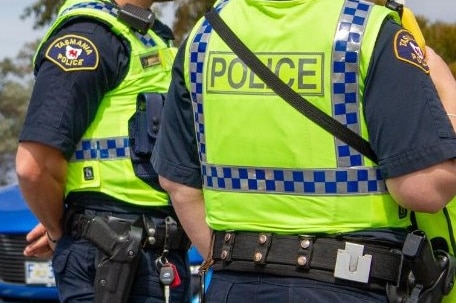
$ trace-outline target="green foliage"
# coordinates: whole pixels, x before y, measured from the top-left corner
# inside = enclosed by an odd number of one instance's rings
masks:
[[[7,58],[0,62],[0,156],[0,172],[8,172],[0,174],[0,185],[4,185],[12,182],[14,178],[14,157],[17,146],[17,140],[23,121],[32,86],[31,54],[35,46],[31,43],[26,45],[14,60]]]
[[[449,66],[456,78],[456,24],[452,24],[440,22],[433,23],[431,24],[428,20],[423,17],[418,16],[417,20],[420,25],[420,27],[426,40],[426,44],[433,48],[445,61]]]
[[[191,0],[189,1],[183,1],[177,2],[177,6],[176,10],[175,21],[173,25],[173,29],[176,39],[177,44],[180,44],[185,37],[199,18],[215,3],[215,0]]]
[[[22,14],[21,18],[33,18],[34,22],[33,29],[44,28],[48,26],[54,19],[60,6],[63,4],[64,0],[39,0],[35,2],[30,6],[26,7],[23,14]]]

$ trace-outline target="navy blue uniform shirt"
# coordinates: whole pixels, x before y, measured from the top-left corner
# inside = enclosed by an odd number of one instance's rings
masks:
[[[94,19],[78,17],[68,22],[56,32],[52,36],[42,47],[36,59],[35,68],[36,80],[22,132],[18,141],[31,141],[38,142],[60,149],[68,160],[74,153],[75,147],[94,118],[104,94],[111,90],[121,83],[128,71],[130,49],[128,43],[113,33],[107,25]],[[93,44],[98,53],[99,60],[96,70],[77,70],[65,71],[57,64],[45,56],[46,51],[53,42],[67,35],[77,35]],[[173,34],[169,28],[157,19],[153,26],[153,30],[165,41],[174,40]]]
[[[445,113],[431,79],[423,67],[406,60],[400,60],[396,54],[400,45],[394,43],[396,34],[403,30],[400,26],[388,20],[384,25],[378,38],[367,76],[363,99],[365,115],[370,136],[370,143],[379,160],[379,167],[385,179],[410,173],[452,158],[456,158],[456,136],[448,118]],[[153,161],[154,167],[159,174],[172,181],[196,188],[202,188],[202,181],[196,143],[191,100],[189,93],[185,86],[183,67],[185,49],[181,47],[176,58],[173,70],[173,79],[168,94],[158,140],[155,146]]]

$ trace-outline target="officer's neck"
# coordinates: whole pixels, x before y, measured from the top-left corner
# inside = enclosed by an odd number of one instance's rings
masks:
[[[135,5],[144,8],[149,9],[153,2],[153,0],[116,0],[113,2],[115,2],[120,6],[124,5],[128,3],[129,4]]]

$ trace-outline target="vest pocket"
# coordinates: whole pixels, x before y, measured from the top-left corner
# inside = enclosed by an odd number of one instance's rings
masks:
[[[136,111],[130,119],[128,123],[130,146],[130,155],[135,175],[144,182],[156,189],[161,190],[158,180],[158,175],[153,168],[151,162],[151,158],[159,128],[161,116],[165,98],[165,94],[155,93],[140,93],[137,98],[137,107]]]

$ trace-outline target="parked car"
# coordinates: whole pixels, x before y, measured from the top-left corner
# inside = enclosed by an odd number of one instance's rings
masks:
[[[50,260],[46,259],[28,258],[23,255],[23,251],[26,245],[25,235],[37,224],[37,220],[28,208],[19,190],[18,185],[14,184],[0,188],[0,300],[4,302],[14,302],[43,303],[58,302],[58,296]]]

